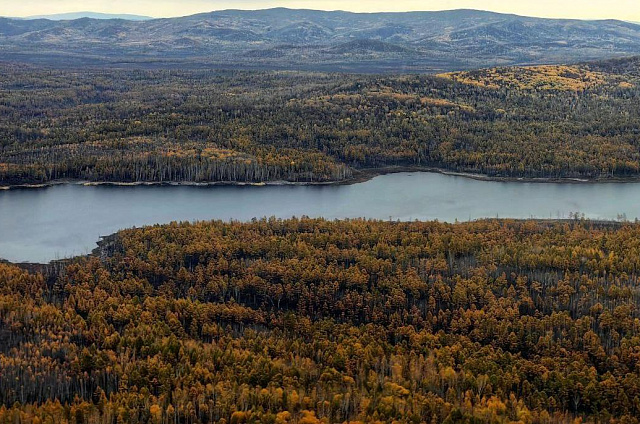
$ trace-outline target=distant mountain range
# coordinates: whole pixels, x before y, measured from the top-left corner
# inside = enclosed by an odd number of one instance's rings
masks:
[[[82,18],[73,20],[24,20],[0,18],[0,56],[4,59],[58,66],[96,65],[101,66],[224,67],[254,69],[304,69],[361,72],[430,72],[496,66],[584,61],[640,54],[640,25],[616,20],[590,21],[534,18],[472,10],[459,10],[435,12],[381,13],[364,14],[336,11],[332,12],[277,8],[253,11],[227,10],[176,18],[135,21],[131,20]]]
[[[84,18],[99,19],[117,19],[137,21],[149,20],[154,18],[147,16],[128,14],[114,14],[91,12],[73,12],[71,13],[66,13],[43,15],[30,16],[22,19],[32,20],[33,19],[47,19],[56,21],[65,20],[72,20]]]

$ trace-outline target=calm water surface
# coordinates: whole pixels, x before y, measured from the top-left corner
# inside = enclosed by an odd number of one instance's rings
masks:
[[[491,217],[510,218],[563,218],[574,212],[584,213],[585,217],[596,219],[617,219],[624,213],[628,219],[640,218],[640,183],[574,184],[491,182],[433,173],[401,173],[376,177],[368,182],[345,186],[272,186],[162,187],[122,187],[65,185],[41,189],[13,190],[0,192],[0,257],[15,262],[43,262],[90,252],[99,238],[124,228],[174,221],[217,219],[249,220],[253,218],[274,216],[284,218],[303,215],[333,219],[363,217],[380,219],[462,221]]]

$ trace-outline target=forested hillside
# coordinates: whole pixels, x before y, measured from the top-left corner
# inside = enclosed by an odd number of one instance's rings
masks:
[[[584,222],[488,221],[460,224],[271,219],[246,223],[202,222],[126,230],[105,241],[94,257],[79,259],[52,274],[30,274],[14,266],[0,263],[0,422],[254,423],[419,422],[436,423],[553,423],[582,422],[637,423],[640,416],[640,313],[639,309],[640,225]]]
[[[134,182],[139,181],[241,182],[288,181],[315,182],[343,181],[370,168],[395,166],[436,167],[500,177],[583,178],[639,177],[640,167],[639,132],[640,124],[640,67],[638,58],[584,65],[494,69],[428,76],[371,76],[278,72],[156,71],[59,71],[3,64],[0,79],[0,185],[48,182],[63,179]]]

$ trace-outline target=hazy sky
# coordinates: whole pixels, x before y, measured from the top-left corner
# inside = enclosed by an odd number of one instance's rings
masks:
[[[640,22],[640,0],[412,0],[232,0],[0,0],[0,16],[24,16],[89,10],[95,12],[140,14],[158,17],[181,16],[201,12],[230,8],[247,9],[257,9],[275,7],[305,8],[331,10],[348,10],[362,12],[424,10],[437,10],[463,8],[479,9],[533,16],[592,19],[613,18]]]

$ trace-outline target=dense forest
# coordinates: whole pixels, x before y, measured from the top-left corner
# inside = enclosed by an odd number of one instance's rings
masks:
[[[386,167],[435,167],[499,177],[558,178],[623,178],[640,176],[640,72],[640,58],[570,66],[546,66],[492,69],[432,76],[422,75],[383,76],[282,72],[134,70],[54,70],[10,64],[0,65],[0,185],[40,183],[66,179],[115,182],[216,182],[220,181],[253,182],[279,181],[324,182],[350,180],[368,169]]]
[[[346,422],[463,423],[638,423],[640,415],[640,281],[640,225],[573,221],[557,222],[491,220],[460,224],[387,222],[360,220],[335,221],[304,219],[172,224],[127,230],[105,240],[92,256],[75,259],[61,267],[26,271],[8,263],[0,266],[0,423],[52,423],[335,423]]]

